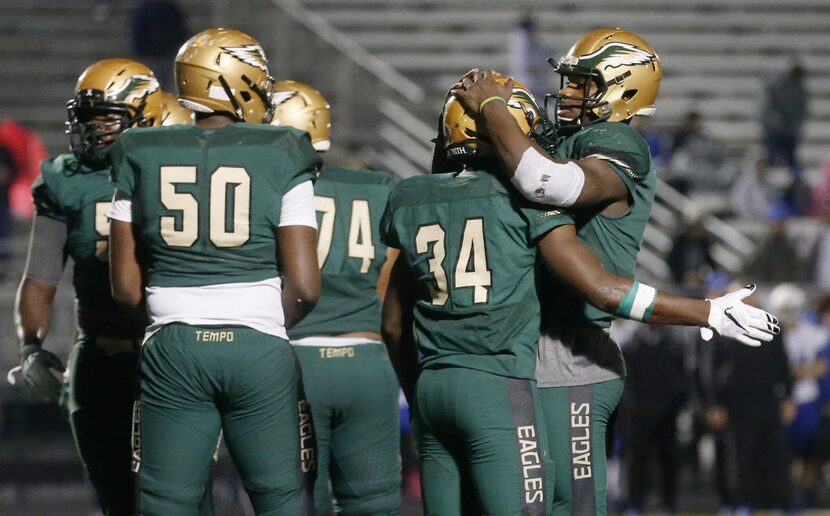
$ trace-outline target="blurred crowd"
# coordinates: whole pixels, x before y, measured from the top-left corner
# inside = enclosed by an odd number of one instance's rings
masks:
[[[678,508],[678,485],[696,484],[704,492],[716,491],[719,505],[727,511],[756,509],[783,510],[830,506],[830,297],[826,292],[810,296],[804,288],[792,283],[782,283],[756,297],[754,302],[778,315],[783,331],[772,342],[757,348],[733,345],[719,337],[710,342],[701,341],[695,330],[620,323],[614,328],[626,358],[628,375],[616,426],[614,449],[623,468],[609,491],[618,493],[618,506],[634,514],[654,505],[669,514]],[[707,295],[713,298],[736,286],[725,273],[713,273],[707,284]]]

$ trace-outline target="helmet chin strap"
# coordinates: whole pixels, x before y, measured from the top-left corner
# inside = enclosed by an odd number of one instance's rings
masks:
[[[270,96],[253,81],[249,79],[246,75],[242,75],[241,78],[248,86],[261,100],[266,108],[266,113],[263,120],[263,123],[270,123],[274,107],[271,101]],[[275,81],[269,75],[269,79],[273,85]]]
[[[244,112],[234,96],[233,91],[230,87],[227,82],[222,75],[219,75],[218,79],[234,109],[234,112],[238,122],[245,122]]]

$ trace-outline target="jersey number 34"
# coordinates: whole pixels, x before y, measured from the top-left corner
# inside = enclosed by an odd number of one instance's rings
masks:
[[[453,289],[473,287],[473,304],[487,303],[492,282],[491,271],[488,265],[484,232],[484,218],[470,218],[465,221],[460,247],[453,274]],[[436,283],[430,286],[432,305],[443,306],[449,297],[447,275],[443,263],[446,257],[446,232],[439,223],[420,226],[415,236],[416,252],[420,254],[428,253],[432,247],[432,257],[428,259],[429,272],[433,274]]]

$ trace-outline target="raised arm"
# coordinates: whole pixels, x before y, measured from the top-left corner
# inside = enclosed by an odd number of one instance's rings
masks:
[[[526,198],[535,202],[564,207],[608,206],[613,203],[627,203],[628,191],[624,183],[605,161],[590,157],[578,160],[564,160],[551,158],[545,151],[522,131],[505,104],[512,94],[513,80],[509,78],[503,86],[495,81],[489,72],[471,72],[453,92],[470,114],[479,115],[486,124],[489,137],[504,166],[506,176]]]
[[[599,261],[577,238],[574,226],[565,224],[550,231],[539,241],[538,247],[547,266],[555,277],[581,297],[599,309],[622,318],[637,320],[654,324],[668,324],[697,326],[711,329],[721,335],[736,339],[747,345],[758,346],[762,341],[769,342],[779,331],[776,318],[764,311],[745,304],[741,300],[751,294],[755,287],[751,286],[712,300],[704,300],[678,296],[658,291],[653,288],[630,279],[615,275],[606,270]]]

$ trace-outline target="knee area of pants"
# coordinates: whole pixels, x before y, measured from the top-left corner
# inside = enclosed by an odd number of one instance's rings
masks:
[[[399,514],[401,502],[399,492],[396,488],[395,492],[391,492],[357,498],[352,498],[344,497],[338,498],[337,503],[339,510],[338,514],[344,516],[387,515],[394,515]]]

